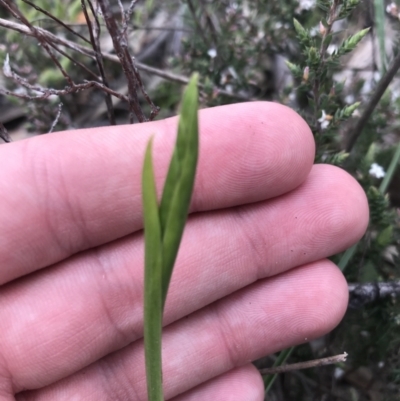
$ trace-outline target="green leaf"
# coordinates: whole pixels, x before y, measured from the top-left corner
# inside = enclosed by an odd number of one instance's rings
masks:
[[[184,93],[179,123],[177,141],[166,182],[160,208],[160,213],[162,228],[162,237],[163,269],[162,288],[163,304],[164,304],[174,264],[183,232],[189,209],[193,188],[198,155],[198,104],[197,75],[194,75]]]
[[[152,138],[146,149],[142,180],[145,250],[144,296],[144,341],[146,360],[146,367],[148,398],[152,401],[163,401],[161,365],[161,342],[162,320],[162,297],[161,288],[162,260],[161,229],[151,154],[152,148]]]
[[[184,93],[176,143],[163,191],[160,207],[158,206],[151,154],[152,150],[152,139],[148,144],[145,155],[142,180],[145,250],[144,305],[144,338],[148,401],[163,401],[162,378],[161,340],[162,330],[162,316],[168,288],[178,250],[187,218],[194,182],[198,156],[198,108],[197,75],[194,75]]]
[[[298,35],[303,36],[307,36],[307,32],[303,26],[301,24],[296,18],[293,19],[294,27],[295,29],[298,34]]]
[[[282,366],[280,365],[286,364],[285,363],[290,356],[294,350],[295,347],[292,347],[281,351],[273,365],[273,367]],[[277,377],[277,373],[273,375],[267,375],[263,377],[265,392],[265,394],[267,394],[271,388]]]
[[[393,227],[394,226],[390,225],[388,226],[380,232],[377,238],[377,242],[380,246],[384,247],[388,246],[391,242],[393,234]]]
[[[399,142],[396,148],[395,154],[393,156],[390,163],[385,176],[379,188],[380,192],[382,193],[386,193],[388,187],[391,181],[398,166],[400,158],[400,142]]]
[[[296,30],[298,37],[299,40],[304,47],[306,47],[310,46],[312,42],[312,38],[310,34],[301,24],[298,20],[294,18],[293,21],[295,30]]]
[[[354,104],[347,106],[343,108],[343,117],[341,118],[347,118],[351,117],[355,110],[360,106],[361,102],[355,102]]]
[[[297,65],[292,63],[287,60],[286,59],[286,64],[292,74],[295,78],[301,78],[303,74],[303,70]]]
[[[358,44],[366,35],[369,32],[370,28],[366,28],[355,34],[351,36],[344,41],[339,48],[334,54],[334,56],[341,56],[350,52],[353,51]]]

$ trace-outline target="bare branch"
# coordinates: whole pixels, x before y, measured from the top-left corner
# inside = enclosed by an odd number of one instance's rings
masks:
[[[126,39],[122,36],[115,19],[111,12],[111,8],[108,0],[98,0],[106,25],[112,39],[114,48],[120,61],[122,68],[127,80],[128,92],[128,106],[130,114],[130,118],[131,124],[134,120],[134,113],[139,121],[140,122],[148,121],[147,120],[141,108],[137,92],[139,86],[140,76],[136,73],[133,58],[130,56]]]
[[[291,364],[278,366],[270,368],[260,369],[259,371],[261,375],[266,375],[283,373],[295,370],[305,369],[322,366],[333,364],[346,361],[348,355],[345,351],[345,353],[334,356],[302,362]]]
[[[121,35],[125,36],[127,40],[126,34],[127,35],[128,26],[130,18],[138,1],[139,0],[131,0],[131,2],[126,12],[125,12],[121,3],[120,0],[119,1],[121,10],[122,20],[122,31]]]
[[[93,49],[95,53],[95,57],[97,65],[101,78],[102,82],[105,87],[109,87],[109,85],[105,72],[103,60],[101,52],[100,43],[100,34],[101,30],[99,21],[93,6],[90,0],[87,0],[92,13],[95,20],[95,25],[93,26],[87,11],[85,3],[85,0],[81,0],[81,4],[88,28],[90,37],[90,41],[92,45]],[[115,115],[111,97],[109,93],[105,92],[105,101],[107,109],[110,125],[116,125]]]
[[[61,20],[56,17],[42,8],[36,5],[30,1],[28,0],[21,0],[25,3],[36,9],[38,11],[47,16],[51,19],[55,21],[66,29],[73,34],[77,36],[87,43],[90,43],[90,41],[82,35],[79,33],[75,31]]]
[[[67,53],[60,49],[56,44],[51,41],[49,41],[49,46],[50,46],[59,53],[63,56],[69,59],[73,64],[78,66],[80,67],[95,79],[98,79],[98,76],[85,65],[79,61],[75,59]]]
[[[51,95],[60,96],[79,92],[94,87],[95,87],[116,97],[123,101],[128,102],[127,96],[113,90],[96,81],[85,81],[80,84],[73,84],[73,85],[60,90],[51,88],[44,88],[39,85],[31,85],[28,81],[11,70],[9,62],[9,57],[7,54],[3,69],[4,76],[12,80],[23,88],[27,89],[26,93],[20,92],[22,91],[14,92],[0,88],[0,93],[6,95],[28,100],[41,100],[48,99]],[[29,92],[33,93],[32,96]]]
[[[72,50],[92,58],[95,58],[95,54],[94,50],[90,48],[57,36],[50,32],[40,27],[36,27],[37,30],[51,42],[59,44],[71,49]],[[181,84],[187,85],[189,81],[187,77],[146,65],[146,64],[140,62],[136,62],[137,69],[160,77],[167,80]],[[32,32],[25,26],[15,22],[0,18],[0,26],[16,31],[29,36],[34,36]],[[219,94],[230,98],[247,101],[257,100],[250,97],[230,92],[216,87],[215,91]],[[115,62],[119,63],[119,59],[116,55],[107,53],[102,53],[103,58]],[[203,85],[199,82],[199,88],[202,89]]]
[[[351,308],[357,309],[367,304],[391,297],[396,298],[400,298],[400,281],[395,281],[391,282],[380,282],[358,283],[348,283],[349,291],[350,295],[349,306]]]
[[[54,132],[53,131],[58,122],[61,115],[63,104],[61,103],[59,103],[58,107],[58,111],[56,116],[52,124],[48,133]]]
[[[45,50],[64,77],[66,79],[70,86],[73,86],[74,84],[72,79],[64,69],[53,53],[47,41],[47,38],[41,34],[40,30],[39,30],[30,23],[14,4],[12,4],[10,0],[1,0],[0,4],[3,4],[6,9],[16,18],[29,28],[32,33],[32,36],[34,36]]]

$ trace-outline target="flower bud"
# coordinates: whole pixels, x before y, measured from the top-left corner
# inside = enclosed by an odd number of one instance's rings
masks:
[[[322,36],[324,36],[326,33],[326,29],[321,20],[319,23],[319,31]]]
[[[307,82],[309,77],[309,66],[306,66],[303,71],[303,82]]]

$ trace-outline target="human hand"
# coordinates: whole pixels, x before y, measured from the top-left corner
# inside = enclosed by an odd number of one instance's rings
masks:
[[[364,193],[353,178],[340,169],[326,165],[312,166],[314,155],[313,137],[303,120],[288,108],[272,103],[246,103],[200,111],[200,156],[191,210],[171,282],[166,304],[163,339],[164,396],[175,401],[208,400],[263,400],[263,381],[249,361],[322,335],[336,326],[347,309],[348,290],[342,274],[326,257],[349,247],[361,237],[367,225],[368,209]],[[46,135],[0,147],[2,164],[0,226],[2,230],[0,255],[0,401],[29,401],[114,400],[145,401],[146,387],[142,341],[143,318],[143,249],[141,195],[141,174],[145,148],[151,135],[155,134],[153,153],[156,179],[160,193],[174,145],[176,118],[139,125],[109,127]]]

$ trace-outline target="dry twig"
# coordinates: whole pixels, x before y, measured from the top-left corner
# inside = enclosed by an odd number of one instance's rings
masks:
[[[66,80],[70,86],[74,85],[72,78],[68,74],[57,59],[50,47],[47,38],[41,34],[41,31],[31,24],[14,4],[9,0],[0,0],[0,4],[2,4],[16,19],[20,21],[32,32],[32,36],[36,38],[42,47],[48,54],[54,63]]]
[[[348,284],[350,296],[349,307],[356,309],[361,307],[367,304],[381,300],[387,298],[400,298],[400,281],[394,281],[392,282],[380,282],[358,283],[350,283]]]
[[[113,41],[113,45],[118,57],[127,80],[128,90],[128,104],[131,122],[133,122],[133,113],[137,116],[139,122],[143,122],[147,120],[141,108],[138,97],[137,91],[139,88],[151,108],[151,112],[150,119],[152,119],[159,113],[159,108],[154,105],[145,90],[139,73],[135,65],[134,58],[130,56],[127,41],[125,35],[123,35],[111,11],[111,8],[108,0],[98,0],[99,5],[107,28]]]
[[[259,371],[262,375],[266,375],[283,373],[295,370],[305,369],[322,366],[333,364],[346,361],[348,355],[345,351],[344,353],[339,355],[318,359],[308,361],[285,365],[277,366],[276,367],[260,369]]]
[[[85,0],[81,0],[82,9],[86,22],[89,32],[90,38],[90,42],[95,53],[95,57],[97,65],[101,78],[102,82],[106,87],[110,87],[105,73],[103,60],[100,47],[100,35],[101,31],[100,24],[98,19],[97,14],[90,0],[86,0],[88,3],[96,23],[93,26],[87,11]],[[110,125],[115,125],[116,123],[114,110],[110,93],[105,92],[105,101]]]
[[[58,36],[40,27],[36,27],[36,30],[40,31],[42,35],[46,36],[52,43],[61,45],[71,49],[72,50],[92,58],[95,58],[95,53],[93,49],[68,40]],[[136,62],[136,66],[138,70],[158,76],[164,79],[184,85],[188,85],[189,79],[187,77],[146,65],[145,63]],[[21,24],[15,22],[0,18],[0,26],[16,31],[29,36],[34,36],[28,28]],[[255,100],[255,99],[245,96],[227,91],[216,87],[215,90],[216,93],[230,98],[247,101]],[[119,58],[115,55],[107,53],[102,53],[103,58],[115,62],[119,62]],[[202,89],[203,85],[199,83],[199,87]]]
[[[63,104],[59,102],[57,114],[52,124],[48,133],[54,132],[53,131],[59,120],[61,115]]]

